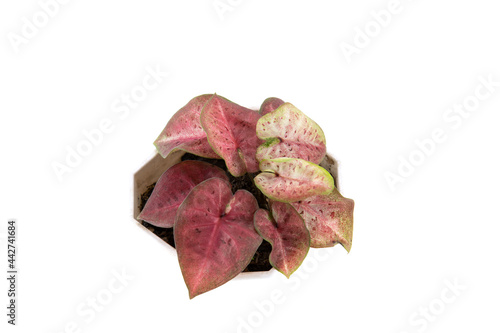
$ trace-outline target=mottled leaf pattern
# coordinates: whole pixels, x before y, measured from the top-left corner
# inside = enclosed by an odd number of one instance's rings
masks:
[[[256,159],[256,152],[257,148],[263,141],[257,138],[256,133],[256,123],[260,116],[258,112],[245,108],[222,97],[215,95],[207,102],[202,111],[200,120],[209,142],[215,152],[225,160],[228,169],[231,174],[236,177],[242,176],[247,172],[258,172],[258,162]]]
[[[253,223],[253,216],[258,207],[257,202],[251,193],[244,190],[238,190],[233,197],[229,182],[216,178],[212,178],[197,185],[190,193],[179,208],[174,228],[174,237],[181,270],[191,298],[222,285],[240,273],[249,263],[261,243],[262,239],[255,230]]]
[[[270,97],[265,100],[262,104],[260,108],[259,113],[263,116],[275,110],[284,103],[284,101],[278,98],[274,97]]]
[[[228,181],[228,177],[224,171],[216,166],[205,162],[197,161],[183,161],[169,168],[158,180],[152,193],[138,218],[158,227],[168,228],[173,227],[176,213],[178,208],[189,193],[195,186],[205,180],[215,177]]]
[[[272,112],[267,114],[259,119],[257,123],[257,135],[260,139],[267,140],[258,148],[256,156],[258,160],[279,158],[283,157],[303,159],[314,163],[319,164],[326,154],[326,140],[323,132],[319,125],[290,103],[284,103]]]
[[[332,176],[323,168],[313,163],[301,159],[283,158],[278,159],[264,160],[260,162],[260,168],[263,172],[255,177],[254,181],[256,185],[265,195],[273,200],[284,202],[292,202],[302,200],[314,195],[322,195],[331,193],[334,188],[334,182]]]
[[[290,204],[274,201],[271,204],[271,214],[266,210],[260,209],[255,213],[254,220],[255,227],[259,234],[272,245],[272,251],[269,259],[272,266],[282,273],[288,278],[302,263],[308,252],[310,239],[308,231],[301,216],[297,212]]]
[[[161,156],[165,158],[171,152],[177,150],[183,150],[194,154],[200,156],[208,158],[220,158],[212,149],[207,140],[206,134],[200,123],[200,114],[203,107],[206,103],[213,95],[202,95],[192,99],[189,103],[174,114],[154,143]]]
[[[297,202],[291,203],[303,218],[310,233],[311,239],[311,247],[319,248],[326,247],[331,247],[340,242],[349,253],[352,244],[353,228],[353,217],[354,201],[350,199],[345,198],[335,189],[331,194],[327,195],[314,196]]]
[[[274,267],[288,277],[300,266],[310,247],[331,247],[340,242],[348,252],[352,245],[354,201],[341,196],[330,173],[318,165],[326,155],[326,138],[320,126],[291,104],[273,96],[265,100],[257,112],[234,103],[216,94],[197,96],[174,115],[155,142],[160,155],[166,158],[172,151],[183,150],[206,158],[223,158],[230,173],[236,177],[261,171],[254,179],[255,186],[269,199],[270,211],[259,209],[255,197],[247,190],[239,190],[233,195],[226,173],[213,165],[197,161],[186,161],[173,166],[162,175],[145,207],[138,218],[160,227],[174,227],[174,237],[181,270],[191,298],[222,285],[240,273],[249,263],[264,238],[273,245],[269,260]]]

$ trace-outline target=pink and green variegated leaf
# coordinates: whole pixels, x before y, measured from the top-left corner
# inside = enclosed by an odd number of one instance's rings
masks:
[[[258,172],[258,162],[255,157],[257,148],[263,141],[257,138],[256,133],[256,123],[260,116],[258,112],[243,107],[215,94],[207,103],[204,107],[201,113],[201,123],[207,135],[208,140],[214,151],[225,160],[228,169],[231,174],[236,177],[242,176],[247,172]]]
[[[194,98],[186,105],[174,114],[154,143],[161,156],[165,158],[172,152],[178,150],[183,150],[194,154],[200,156],[208,158],[221,158],[213,150],[209,144],[205,133],[200,123],[200,114],[203,107],[206,103],[213,95],[206,94]]]
[[[216,166],[205,162],[197,161],[184,161],[169,168],[158,180],[153,191],[144,208],[138,218],[158,227],[167,228],[173,227],[177,210],[183,201],[194,187],[205,180],[215,177],[228,181],[228,177],[224,171]]]
[[[253,216],[258,207],[257,202],[251,193],[244,190],[238,190],[233,197],[229,182],[218,178],[212,178],[197,185],[190,193],[178,209],[174,230],[174,237],[181,270],[191,298],[215,288],[227,282],[240,273],[249,263],[263,240],[255,230],[253,223]]]
[[[265,100],[262,104],[259,112],[261,116],[263,116],[275,110],[284,103],[284,101],[278,98],[274,97],[270,97]]]
[[[260,209],[255,213],[254,220],[254,225],[259,234],[272,245],[272,250],[269,259],[272,266],[289,278],[292,273],[296,271],[301,264],[308,253],[310,240],[309,233],[302,218],[290,204],[274,201],[271,204],[271,214],[266,210]]]
[[[285,158],[278,158],[280,159],[262,160],[260,166],[261,173],[254,178],[255,185],[270,199],[283,202],[293,202],[305,199],[311,196],[318,195],[325,195],[331,193],[334,188],[334,181],[332,176],[323,168],[313,163],[301,159]]]
[[[257,123],[257,135],[260,139],[267,140],[258,148],[256,156],[258,160],[279,158],[283,157],[303,159],[318,164],[322,161],[326,153],[326,141],[325,136],[320,126],[290,103],[284,103],[272,112],[261,117]]]
[[[354,200],[345,198],[335,189],[331,194],[327,195],[314,196],[294,203],[291,203],[303,218],[310,233],[311,239],[311,247],[319,248],[326,247],[331,247],[339,243],[349,252],[352,244],[353,228],[353,218]]]

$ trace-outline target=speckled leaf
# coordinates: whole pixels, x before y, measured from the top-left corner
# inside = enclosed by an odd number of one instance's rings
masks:
[[[273,200],[284,202],[292,202],[302,200],[314,195],[323,195],[331,193],[334,188],[334,181],[332,176],[323,168],[313,163],[301,159],[283,158],[278,159],[264,160],[260,162],[260,168],[262,172],[254,178],[255,184],[265,195]]]
[[[274,97],[270,97],[265,100],[261,105],[259,113],[263,116],[275,110],[284,103],[284,101],[278,98]]]
[[[207,102],[202,111],[200,121],[207,135],[208,140],[214,151],[225,160],[229,172],[236,177],[242,176],[247,172],[258,172],[258,162],[255,157],[257,148],[263,141],[257,138],[256,133],[256,123],[260,116],[258,112],[245,108],[222,97],[215,95]]]
[[[286,276],[288,278],[301,264],[308,253],[310,240],[309,233],[302,218],[290,204],[274,201],[271,204],[272,217],[268,210],[260,209],[255,213],[254,220],[254,225],[259,234],[272,245],[272,251],[269,258],[271,265]]]
[[[201,183],[194,188],[180,206],[177,214],[174,229],[174,237],[181,270],[191,298],[215,288],[227,282],[240,273],[249,263],[263,240],[255,230],[253,223],[253,216],[258,207],[257,202],[251,193],[244,190],[237,191],[233,197],[229,182],[216,178],[212,178]]]
[[[285,157],[303,159],[314,163],[319,164],[326,154],[326,140],[323,132],[319,125],[290,103],[284,103],[272,112],[267,114],[259,119],[257,123],[257,135],[260,139],[267,140],[257,149],[257,160],[280,158]]]
[[[295,208],[302,216],[310,233],[311,239],[311,247],[319,248],[326,247],[331,247],[340,242],[349,253],[352,244],[353,226],[353,217],[354,201],[350,199],[344,198],[336,189],[329,195],[314,196],[298,202],[292,203]]]
[[[154,143],[161,156],[165,158],[170,152],[178,150],[183,150],[194,154],[200,156],[208,158],[221,158],[213,150],[209,144],[205,133],[200,123],[200,114],[203,107],[206,103],[213,95],[206,94],[193,98],[189,103],[174,114]]]
[[[169,168],[158,180],[153,191],[144,208],[137,218],[159,227],[168,228],[173,227],[175,220],[175,216],[178,208],[189,193],[196,185],[210,178],[216,177],[227,181],[228,177],[223,170],[209,163],[198,161],[184,161]]]

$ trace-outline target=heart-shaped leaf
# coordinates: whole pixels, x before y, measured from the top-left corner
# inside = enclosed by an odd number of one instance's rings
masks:
[[[263,116],[275,110],[284,103],[284,101],[278,98],[274,97],[270,97],[265,100],[262,104],[259,112],[261,116]]]
[[[233,197],[229,182],[218,178],[212,178],[197,185],[190,193],[178,209],[174,230],[174,237],[181,270],[191,298],[222,285],[240,273],[249,263],[263,240],[255,230],[253,223],[253,216],[258,207],[256,199],[248,192],[244,190],[238,190]]]
[[[291,203],[303,218],[311,236],[311,247],[319,248],[326,247],[331,247],[340,242],[349,253],[352,244],[353,228],[353,218],[354,200],[345,198],[335,189],[331,194],[327,195],[314,196],[297,202]]]
[[[258,112],[243,107],[215,94],[207,103],[204,107],[201,113],[201,123],[207,135],[208,140],[214,151],[225,160],[228,169],[231,174],[236,177],[242,176],[247,172],[258,172],[258,162],[255,157],[257,148],[263,141],[257,138],[256,133],[256,123],[260,116]]]
[[[164,129],[154,143],[161,156],[165,158],[170,152],[178,150],[183,150],[194,154],[200,156],[208,158],[220,158],[212,149],[207,140],[206,134],[200,123],[200,114],[203,107],[206,103],[213,95],[206,94],[193,98],[188,104],[175,113],[169,121]]]
[[[158,227],[167,228],[173,227],[175,220],[175,216],[178,208],[192,189],[201,182],[211,178],[216,177],[227,181],[228,177],[224,171],[216,166],[205,162],[197,161],[184,161],[172,166],[159,178],[151,195],[138,218]]]
[[[255,184],[265,195],[273,200],[284,202],[292,202],[302,200],[315,195],[323,195],[331,193],[334,188],[334,181],[332,176],[323,168],[313,163],[301,159],[285,158],[278,158],[280,159],[263,160],[260,164],[261,173],[254,178]]]
[[[269,258],[271,265],[286,276],[288,278],[301,264],[308,253],[310,240],[309,233],[302,218],[290,204],[275,201],[271,201],[271,208],[272,215],[266,210],[260,209],[255,213],[254,220],[254,225],[259,234],[272,245],[272,251]]]
[[[323,132],[319,125],[290,103],[284,103],[272,112],[265,115],[258,120],[256,129],[257,135],[260,139],[267,140],[258,148],[256,156],[258,160],[279,158],[284,157],[303,159],[318,164],[322,161],[326,153],[326,140]]]

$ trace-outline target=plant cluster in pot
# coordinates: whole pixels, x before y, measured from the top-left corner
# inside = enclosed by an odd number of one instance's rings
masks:
[[[162,173],[155,185],[137,219],[162,230],[169,230],[175,245],[182,274],[191,298],[213,289],[227,282],[244,270],[255,256],[258,249],[270,249],[263,259],[288,278],[301,265],[310,248],[331,247],[339,243],[349,252],[352,247],[354,200],[344,198],[335,187],[332,173],[324,168],[331,160],[326,154],[325,136],[320,126],[293,105],[276,98],[267,98],[258,111],[248,109],[215,94],[195,97],[185,106],[175,113],[154,143],[160,155],[153,163]]]

